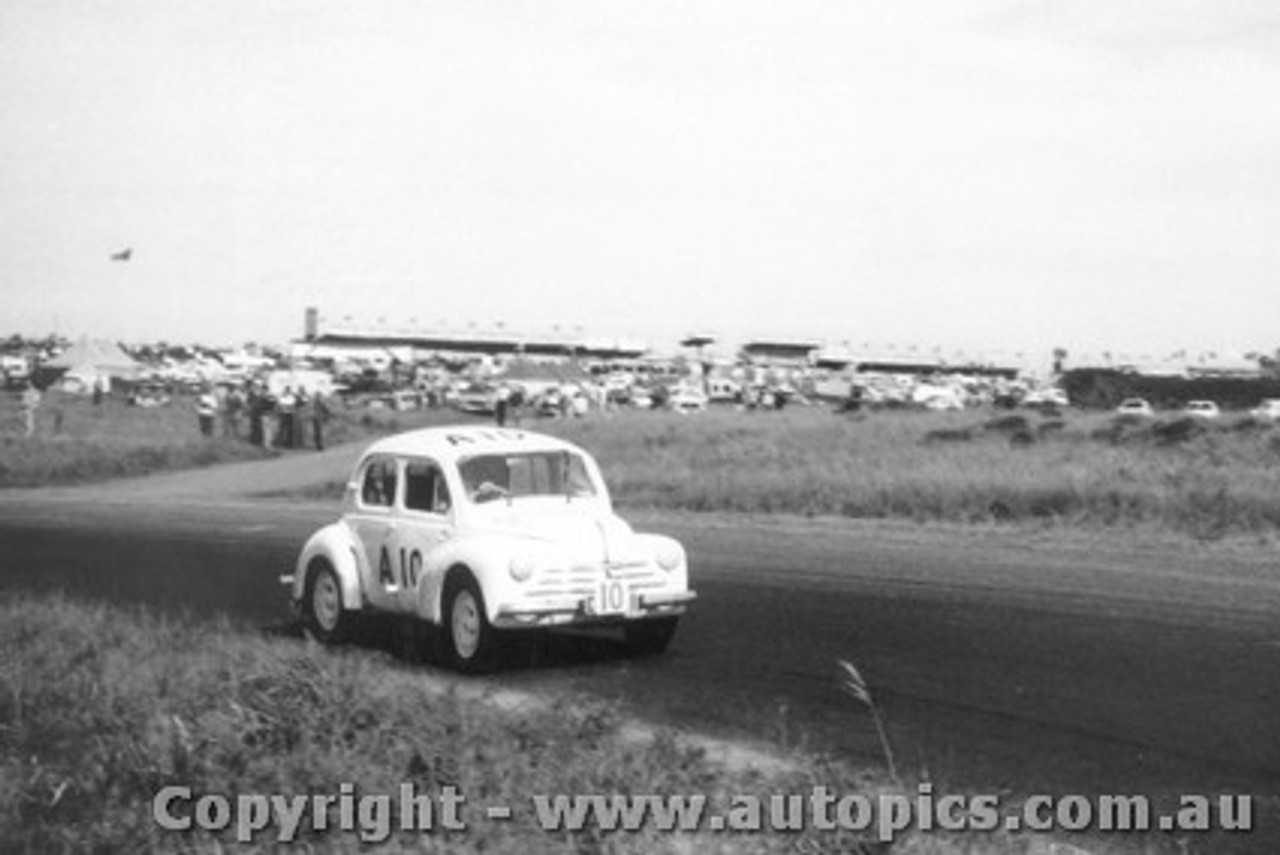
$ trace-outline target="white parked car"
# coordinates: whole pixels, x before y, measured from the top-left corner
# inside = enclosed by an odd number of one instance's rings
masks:
[[[1122,401],[1116,411],[1119,415],[1133,415],[1147,417],[1154,417],[1154,411],[1149,402],[1141,398],[1129,398]]]
[[[1220,417],[1221,412],[1218,406],[1215,402],[1206,400],[1194,400],[1187,403],[1183,411],[1186,416],[1205,419],[1216,419]]]
[[[1254,418],[1262,420],[1275,421],[1280,420],[1280,399],[1265,399],[1249,412]]]
[[[494,415],[497,399],[497,389],[477,384],[472,384],[458,390],[452,401],[454,408],[461,412],[474,415]]]
[[[1030,407],[1043,406],[1068,407],[1070,403],[1069,397],[1065,390],[1057,387],[1046,387],[1038,389],[1034,389],[1028,392],[1022,399],[1022,405]]]
[[[677,413],[686,414],[703,412],[707,409],[708,397],[700,391],[687,388],[681,388],[674,391],[668,402],[668,406]]]
[[[688,587],[686,552],[679,542],[667,536],[637,533],[615,514],[596,462],[582,449],[558,439],[529,431],[461,426],[429,428],[388,437],[372,444],[359,459],[347,488],[341,518],[313,534],[300,552],[293,574],[282,578],[306,630],[323,642],[335,642],[347,635],[354,613],[402,615],[439,627],[445,658],[457,670],[475,672],[492,665],[500,634],[553,626],[615,626],[622,629],[628,646],[637,653],[660,653],[671,641],[680,616],[696,595]]]

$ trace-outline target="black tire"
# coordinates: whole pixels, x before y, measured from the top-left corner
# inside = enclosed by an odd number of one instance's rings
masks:
[[[492,668],[495,662],[498,645],[497,631],[491,626],[487,617],[483,595],[473,577],[465,571],[454,572],[447,581],[444,593],[441,634],[444,644],[444,655],[449,666],[458,672],[471,674],[482,673]]]
[[[343,606],[341,587],[336,571],[326,559],[316,559],[309,567],[304,596],[301,606],[301,615],[304,628],[315,639],[325,644],[335,644],[347,639],[354,616]]]
[[[678,626],[679,617],[663,617],[628,623],[624,629],[625,643],[630,653],[639,656],[655,656],[663,653],[669,647]]]

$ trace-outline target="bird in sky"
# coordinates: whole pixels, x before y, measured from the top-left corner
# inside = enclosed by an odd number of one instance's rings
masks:
[[[133,250],[131,246],[118,252],[111,254],[110,259],[113,261],[120,261],[125,262],[130,261]]]

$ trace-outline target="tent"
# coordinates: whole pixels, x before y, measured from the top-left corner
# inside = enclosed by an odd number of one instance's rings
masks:
[[[104,391],[109,390],[114,380],[135,380],[142,374],[142,366],[125,352],[118,344],[107,341],[82,338],[59,356],[43,364],[43,368],[61,372],[60,385],[64,391],[76,393],[89,393],[100,383]]]

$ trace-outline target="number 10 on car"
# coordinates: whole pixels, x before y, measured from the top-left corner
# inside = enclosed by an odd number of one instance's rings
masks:
[[[626,585],[620,580],[604,580],[598,583],[595,593],[594,611],[598,614],[623,614],[627,612],[630,598]]]

